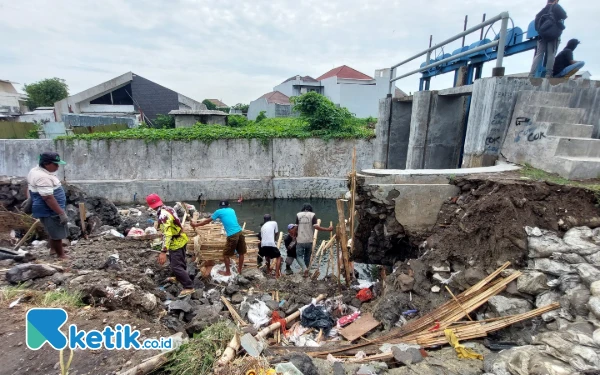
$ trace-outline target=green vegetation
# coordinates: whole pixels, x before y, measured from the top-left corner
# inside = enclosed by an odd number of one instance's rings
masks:
[[[341,129],[348,120],[352,119],[352,114],[345,108],[339,107],[324,96],[315,92],[310,92],[290,99],[294,105],[293,110],[300,113],[300,117],[306,121],[309,125],[309,130],[328,130],[333,131]]]
[[[175,128],[175,120],[174,116],[168,115],[158,114],[156,118],[153,123],[155,128],[164,129],[171,129]]]
[[[59,78],[50,78],[31,84],[24,84],[24,90],[28,96],[27,106],[32,110],[39,107],[45,107],[54,106],[54,103],[68,97],[68,86],[64,80]]]
[[[174,375],[195,374],[204,375],[213,374],[213,366],[231,339],[234,333],[234,329],[228,322],[220,322],[208,327],[200,333],[195,335],[188,343],[183,345],[174,352],[164,369],[166,373]]]
[[[23,302],[40,307],[57,308],[74,308],[84,306],[80,293],[63,290],[56,290],[45,292],[27,289],[22,285],[16,286],[7,286],[0,289],[0,303],[4,304],[8,304],[21,297]]]
[[[260,139],[265,145],[270,139],[279,138],[295,138],[304,139],[313,137],[327,140],[332,139],[369,139],[374,137],[374,130],[366,127],[366,120],[353,118],[348,119],[338,130],[311,130],[308,122],[298,118],[268,118],[258,123],[253,122],[239,116],[232,116],[235,126],[226,126],[197,124],[192,128],[161,129],[143,128],[129,129],[116,132],[94,133],[59,137],[58,140],[62,139],[71,142],[75,140],[117,140],[138,139],[152,142],[176,140],[181,141],[191,141],[196,140],[208,143],[221,139]]]
[[[247,114],[249,107],[249,105],[247,104],[238,103],[232,107],[232,109],[241,110],[243,114]]]
[[[209,100],[207,99],[206,99],[201,102],[204,104],[205,104],[208,110],[215,110],[217,109],[216,105]]]
[[[267,111],[260,111],[260,112],[256,118],[255,121],[257,123],[259,123],[266,119],[267,119],[266,112]]]

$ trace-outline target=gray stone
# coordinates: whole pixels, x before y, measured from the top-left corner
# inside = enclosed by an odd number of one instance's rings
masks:
[[[594,296],[592,296],[588,301],[588,307],[592,313],[593,313],[596,318],[596,319],[600,319],[600,297]]]
[[[23,282],[28,280],[40,278],[53,275],[58,271],[49,265],[41,264],[26,263],[18,265],[10,269],[6,274],[6,280],[12,284]]]
[[[414,284],[415,282],[414,278],[407,275],[403,273],[401,273],[396,277],[395,282],[395,287],[401,291],[402,292],[407,292],[413,289]]]
[[[600,297],[600,281],[594,281],[590,286],[590,291],[593,296],[595,296]]]
[[[265,302],[272,300],[273,300],[272,296],[269,294],[264,294],[261,298],[262,301]]]
[[[578,273],[585,285],[589,287],[593,283],[600,280],[600,271],[595,267],[589,264],[579,264],[576,268]]]
[[[405,351],[395,346],[392,349],[392,353],[396,361],[400,362],[407,366],[413,364],[423,361],[423,357],[419,349],[413,348],[407,348]]]
[[[218,302],[213,303],[211,307],[212,307],[216,314],[222,311],[224,307],[224,304],[220,301],[216,301]]]
[[[279,306],[279,302],[278,302],[274,300],[271,300],[264,302],[271,311],[275,311],[278,310]]]
[[[240,293],[235,293],[231,298],[231,303],[235,304],[239,304],[243,302],[244,298],[244,296]]]
[[[503,296],[494,296],[489,299],[488,304],[493,312],[499,316],[503,316],[514,315],[524,313],[530,311],[532,308],[532,304],[528,301],[523,299],[517,298],[507,298]]]
[[[572,315],[587,316],[589,312],[587,305],[587,303],[591,295],[590,291],[583,285],[579,285],[579,286],[573,289],[567,290],[563,299],[566,298],[570,307],[569,311]],[[563,303],[560,304],[564,309]]]
[[[225,294],[229,296],[239,292],[240,291],[240,287],[236,284],[229,284],[225,289]]]
[[[465,270],[464,274],[464,278],[467,283],[471,286],[472,286],[476,284],[486,277],[487,277],[487,275],[482,269],[478,268],[469,268]]]
[[[182,311],[186,313],[191,311],[192,310],[192,306],[187,301],[183,300],[176,300],[171,302],[169,306],[169,310],[178,313]]]
[[[342,363],[338,362],[337,362],[333,364],[333,375],[346,375],[346,372]],[[600,330],[599,331],[600,333]]]
[[[537,308],[540,308],[560,301],[561,295],[560,293],[553,291],[547,291],[537,296],[535,304]],[[555,310],[542,314],[542,319],[547,322],[551,321],[555,319],[559,316],[559,310]]]
[[[536,295],[541,293],[549,289],[547,282],[547,277],[544,273],[535,271],[525,271],[517,280],[517,290],[520,292],[532,295]]]
[[[290,356],[289,361],[299,370],[305,375],[319,375],[317,367],[313,364],[312,360],[308,355],[301,353],[295,353]]]
[[[249,280],[243,276],[239,275],[237,280],[240,285],[245,286],[246,286],[250,284],[250,280]]]
[[[532,262],[532,267],[529,267],[534,269],[550,275],[559,276],[566,274],[575,273],[575,269],[571,265],[564,263],[556,261],[551,260],[546,258],[540,259],[534,259]]]

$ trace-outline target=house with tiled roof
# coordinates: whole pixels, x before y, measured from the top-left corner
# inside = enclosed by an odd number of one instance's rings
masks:
[[[250,103],[248,118],[253,121],[262,109],[266,111],[267,117],[280,117],[276,113],[292,113],[291,110],[281,110],[275,111],[275,104],[270,105],[264,100],[266,96],[273,95],[277,92],[289,98],[313,91],[324,95],[337,105],[346,108],[358,118],[378,117],[379,100],[386,97],[389,89],[389,69],[376,70],[374,78],[348,66],[342,65],[327,72],[315,79],[309,76],[297,75],[286,80],[274,87],[274,91],[264,95],[260,98]],[[396,88],[395,93],[397,97],[406,96],[402,91]],[[279,102],[279,106],[284,105]]]
[[[287,117],[291,116],[291,103],[289,97],[280,91],[272,91],[251,102],[250,103],[247,116],[249,120],[254,120],[263,110],[268,118],[283,117]]]
[[[218,110],[227,109],[231,108],[219,99],[204,99],[215,105]]]

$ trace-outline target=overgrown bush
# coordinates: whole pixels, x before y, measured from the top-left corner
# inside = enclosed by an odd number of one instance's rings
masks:
[[[266,113],[266,111],[261,111],[257,117],[256,116],[255,122],[258,123],[266,119],[267,118]]]
[[[161,129],[171,129],[175,128],[175,120],[174,116],[168,115],[158,114],[156,118],[153,123],[154,123],[154,127]]]
[[[237,115],[230,115],[232,116],[228,116],[228,125],[231,127],[237,128],[246,126],[252,123],[252,121],[249,121],[245,116]]]
[[[310,130],[340,130],[348,120],[354,116],[345,108],[338,107],[332,102],[324,96],[315,92],[309,92],[300,96],[291,98],[294,105],[293,110],[299,112],[301,117],[308,122]]]

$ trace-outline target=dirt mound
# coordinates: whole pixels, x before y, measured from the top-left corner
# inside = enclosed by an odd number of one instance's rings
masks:
[[[420,260],[429,263],[449,262],[454,270],[475,265],[493,269],[506,261],[510,261],[516,266],[523,266],[527,249],[527,235],[524,229],[527,226],[550,230],[563,234],[570,228],[578,226],[587,226],[593,228],[600,226],[600,209],[597,196],[592,192],[582,188],[516,179],[482,179],[475,177],[466,177],[453,181],[463,192],[444,204],[433,232],[428,238],[424,247],[427,251]]]

